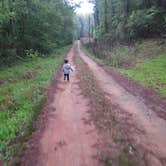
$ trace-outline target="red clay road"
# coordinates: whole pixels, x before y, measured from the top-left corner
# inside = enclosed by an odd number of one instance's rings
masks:
[[[76,70],[71,75],[71,80],[69,83],[63,81],[63,76],[58,83],[57,92],[54,96],[54,100],[52,106],[57,110],[52,113],[48,120],[48,124],[40,140],[40,150],[39,148],[40,153],[38,158],[38,162],[37,166],[98,166],[98,161],[94,158],[97,152],[94,146],[97,143],[98,139],[97,133],[93,124],[88,124],[84,122],[89,119],[89,115],[88,113],[89,109],[88,102],[81,93],[81,91],[78,85],[78,80],[76,76]],[[73,66],[72,58],[74,54],[73,47],[68,54],[68,58],[70,62]]]

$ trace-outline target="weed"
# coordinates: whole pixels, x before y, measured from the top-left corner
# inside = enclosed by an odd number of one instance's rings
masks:
[[[119,166],[139,166],[140,164],[138,160],[134,159],[129,159],[129,158],[126,154],[122,153],[119,157]]]
[[[109,157],[105,157],[103,160],[104,166],[112,166],[112,161]]]
[[[124,155],[120,155],[119,158],[119,166],[133,166],[130,160]]]

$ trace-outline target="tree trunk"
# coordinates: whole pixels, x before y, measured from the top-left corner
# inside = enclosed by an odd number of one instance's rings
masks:
[[[107,0],[104,0],[104,23],[105,33],[108,33],[108,17],[107,14],[108,16],[107,5]]]
[[[166,1],[164,0],[157,0],[157,3],[158,7],[162,8],[162,9],[166,10]]]
[[[146,9],[150,8],[152,4],[151,1],[152,0],[144,0],[144,4]]]
[[[99,7],[98,0],[95,0],[95,7],[94,5],[95,10],[94,15],[95,27],[99,26]]]
[[[91,40],[91,19],[89,14],[89,43],[91,42],[90,38]]]

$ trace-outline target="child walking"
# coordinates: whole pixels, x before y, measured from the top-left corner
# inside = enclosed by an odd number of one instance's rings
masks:
[[[70,64],[69,65],[69,61],[66,59],[64,60],[63,71],[64,75],[64,79],[65,81],[67,77],[67,81],[70,81],[70,75],[69,77],[70,73],[70,69],[72,72],[73,70]]]

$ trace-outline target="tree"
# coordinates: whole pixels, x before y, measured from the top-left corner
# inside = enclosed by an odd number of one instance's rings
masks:
[[[1,0],[0,5],[0,64],[9,64],[13,62],[19,58],[23,58],[27,56],[26,55],[27,50],[31,50],[37,51],[41,54],[48,54],[55,48],[63,46],[72,42],[74,34],[75,25],[74,18],[74,11],[73,7],[69,4],[67,0],[66,1],[60,0],[50,0],[46,1],[40,0]]]
[[[96,0],[93,1],[95,7],[94,8],[94,14],[96,38],[100,40],[100,39],[104,40],[103,39],[111,41],[127,41],[130,39],[143,38],[147,37],[160,36],[166,33],[166,5],[165,0],[104,0],[102,1]]]

